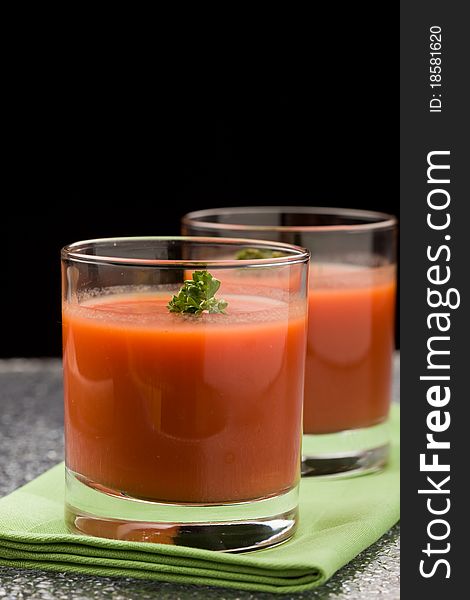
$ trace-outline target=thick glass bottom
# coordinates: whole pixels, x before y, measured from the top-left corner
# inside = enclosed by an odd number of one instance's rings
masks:
[[[66,494],[65,517],[67,527],[73,532],[93,536],[134,541],[169,544],[229,552],[253,550],[276,545],[289,539],[295,533],[298,517],[298,485],[281,495],[239,503],[206,505],[190,504],[169,504],[131,498],[118,492],[104,491],[97,485],[66,469]]]
[[[389,425],[388,421],[371,427],[343,431],[329,434],[304,434],[302,449],[302,477],[311,476],[322,476],[335,477],[360,475],[380,470],[386,465],[389,454]]]

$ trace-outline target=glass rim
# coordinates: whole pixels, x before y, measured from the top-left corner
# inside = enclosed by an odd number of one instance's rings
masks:
[[[79,241],[64,246],[61,250],[61,259],[80,263],[101,264],[121,266],[159,267],[169,269],[175,269],[201,267],[208,268],[242,268],[273,267],[304,263],[309,261],[311,254],[308,249],[295,245],[281,242],[243,238],[230,238],[191,236],[131,236],[122,237],[97,238]],[[211,258],[206,260],[200,259],[154,259],[86,254],[83,250],[88,247],[96,247],[100,245],[125,243],[130,242],[153,242],[186,242],[198,245],[239,246],[249,248],[288,252],[288,255],[258,259],[223,259]]]
[[[374,211],[331,207],[291,206],[274,205],[267,206],[226,207],[193,211],[185,214],[182,218],[182,223],[187,226],[197,227],[217,230],[254,231],[267,232],[272,231],[295,232],[328,232],[341,231],[353,233],[368,231],[392,229],[397,226],[397,218],[393,215],[387,213]],[[343,217],[360,218],[370,222],[348,225],[261,225],[234,223],[217,223],[205,220],[203,218],[220,214],[225,215],[229,214],[280,213],[282,212],[289,214],[295,213]]]

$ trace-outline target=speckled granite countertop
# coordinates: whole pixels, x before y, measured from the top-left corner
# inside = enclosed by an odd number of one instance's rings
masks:
[[[253,593],[215,588],[178,585],[130,579],[100,578],[67,573],[63,574],[0,568],[0,598],[12,599],[71,600],[100,599],[127,600],[161,599],[170,600],[243,600],[278,598],[297,600],[311,599],[322,600],[371,600],[378,598],[385,600],[399,600],[399,526],[397,525],[372,546],[343,568],[322,587],[308,592],[282,596],[263,593]],[[55,360],[14,360],[0,360],[0,496],[7,494],[63,459],[63,426],[61,363]],[[398,356],[395,364],[394,397],[398,401],[399,393],[398,379],[399,362]]]

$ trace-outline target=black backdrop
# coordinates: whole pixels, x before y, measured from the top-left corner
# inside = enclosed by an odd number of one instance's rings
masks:
[[[60,283],[59,250],[65,244],[82,239],[111,236],[177,234],[181,215],[190,210],[220,206],[256,204],[291,204],[353,207],[398,213],[397,157],[392,158],[398,139],[398,116],[390,87],[394,65],[387,61],[391,47],[385,35],[391,25],[375,33],[366,29],[359,14],[315,35],[315,43],[308,37],[296,48],[279,39],[277,52],[265,48],[252,59],[205,68],[188,57],[183,71],[170,67],[171,75],[125,67],[118,57],[99,67],[82,69],[79,56],[64,71],[47,75],[38,67],[31,67],[29,84],[22,87],[11,109],[12,132],[7,167],[12,183],[2,204],[3,269],[2,296],[4,321],[0,344],[0,356],[51,356],[60,354]],[[384,61],[385,70],[377,70],[375,58],[378,53]]]

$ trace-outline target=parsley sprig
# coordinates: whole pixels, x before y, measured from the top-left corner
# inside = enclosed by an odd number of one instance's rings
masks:
[[[247,260],[272,258],[276,258],[281,257],[285,255],[283,252],[252,248],[246,248],[236,253],[236,259],[241,260]]]
[[[204,312],[213,313],[223,313],[228,303],[222,299],[215,298],[215,295],[219,288],[221,283],[218,279],[214,278],[208,271],[195,271],[192,275],[192,280],[185,280],[178,294],[174,295],[167,306],[170,312],[192,314],[198,316]]]

